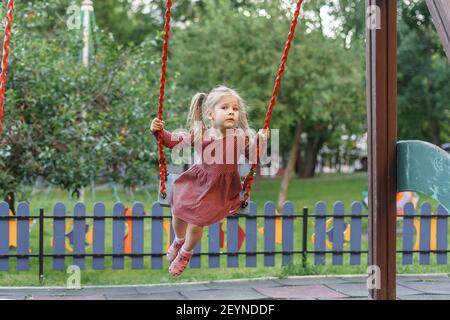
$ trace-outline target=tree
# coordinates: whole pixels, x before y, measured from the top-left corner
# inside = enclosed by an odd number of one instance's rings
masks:
[[[44,18],[52,15],[51,10],[59,10],[63,1],[58,1],[50,9],[47,3],[18,3],[11,47],[11,54],[5,105],[4,130],[0,137],[2,147],[0,151],[0,189],[10,202],[10,207],[14,209],[14,194],[19,194],[19,199],[26,199],[25,187],[40,177],[65,190],[77,191],[99,177],[108,178],[132,188],[147,182],[156,174],[156,145],[148,131],[150,116],[156,108],[159,78],[159,43],[150,38],[136,47],[125,49],[119,47],[103,33],[99,35],[102,43],[89,69],[82,67],[79,55],[82,45],[79,31],[67,29],[65,18],[55,21],[49,33],[41,31],[50,28]],[[172,96],[173,82],[168,84],[167,95]],[[168,98],[169,105],[175,99]]]
[[[398,1],[399,14],[398,25],[398,133],[399,139],[422,139],[438,145],[450,139],[450,128],[447,124],[450,119],[450,108],[449,99],[450,95],[448,83],[450,79],[450,70],[436,31],[432,23],[425,1],[419,0]],[[361,56],[365,54],[364,50],[365,28],[364,0],[351,1],[347,0],[329,0],[328,4],[332,15],[341,22],[336,31],[342,39],[349,39],[350,46],[360,51]]]
[[[439,146],[449,138],[450,130],[448,124],[450,120],[450,88],[448,84],[450,80],[450,68],[437,33],[431,20],[425,1],[410,1],[409,3],[401,2],[400,7],[402,22],[399,26],[399,74],[398,79],[399,87],[398,114],[399,120],[399,139],[420,139],[429,141]]]

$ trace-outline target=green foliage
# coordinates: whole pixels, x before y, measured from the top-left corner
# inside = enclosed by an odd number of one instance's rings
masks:
[[[0,191],[19,191],[40,177],[66,190],[77,190],[98,178],[109,179],[131,187],[148,182],[155,173],[156,145],[148,131],[150,114],[155,112],[159,85],[159,57],[158,42],[151,38],[134,48],[123,49],[100,32],[101,44],[89,68],[83,67],[79,58],[82,45],[80,30],[68,30],[64,18],[56,24],[49,34],[34,26],[44,24],[41,20],[51,15],[60,8],[61,0],[52,7],[42,3],[17,5],[11,48],[11,54],[5,105],[4,130],[0,137],[2,148],[0,152]],[[166,92],[171,97],[173,84],[169,83]]]
[[[118,1],[94,1],[94,8],[99,26],[104,30],[112,35],[117,43],[131,46],[140,44],[147,38],[163,30],[166,7],[166,0],[146,1],[120,0]],[[178,0],[172,2],[171,26],[190,21],[195,20],[204,5],[204,0],[199,0],[195,1],[189,0]]]
[[[67,29],[67,9],[71,2],[56,0],[52,1],[18,2],[16,6],[5,105],[4,131],[0,136],[2,147],[0,154],[0,188],[2,192],[20,190],[40,177],[66,190],[77,190],[94,180],[105,179],[133,188],[147,183],[157,175],[157,147],[154,138],[148,132],[149,120],[156,114],[159,86],[164,1],[156,1],[133,10],[130,1],[95,1],[100,43],[88,69],[82,66],[79,55],[82,47],[81,31]],[[196,92],[209,90],[220,83],[237,89],[248,104],[250,124],[255,129],[261,126],[265,116],[292,17],[295,1],[186,1],[174,3],[164,106],[164,117],[169,131],[185,125],[190,99]],[[305,2],[292,46],[270,126],[281,130],[281,153],[289,151],[294,130],[300,122],[303,130],[302,153],[316,152],[323,144],[334,150],[352,141],[342,141],[342,136],[360,136],[365,130],[364,47],[364,1],[323,1]],[[399,137],[445,142],[450,136],[448,123],[450,119],[448,82],[450,70],[424,4],[414,0],[409,5],[400,5],[399,43]],[[321,13],[325,7],[339,23],[328,33]]]
[[[228,1],[210,1],[205,8],[206,12],[202,19],[186,28],[174,30],[171,68],[181,72],[180,84],[186,91],[188,97],[198,91],[205,91],[218,84],[223,83],[238,89],[248,104],[251,125],[255,128],[261,126],[273,88],[282,52],[290,26],[292,10],[283,8],[276,2],[256,4],[250,9],[237,9],[230,5]],[[354,51],[346,50],[342,42],[325,37],[318,29],[312,30],[306,26],[311,25],[311,19],[303,18],[297,28],[271,123],[271,128],[280,128],[282,137],[291,137],[296,125],[300,121],[305,123],[305,132],[312,137],[327,132],[327,138],[338,129],[358,133],[362,131],[364,116],[363,57],[358,57]],[[281,142],[284,149],[290,145],[290,138]]]
[[[419,0],[412,0],[408,1],[398,1],[398,127],[399,139],[421,139],[438,145],[450,141],[450,105],[449,101],[450,93],[448,84],[450,80],[450,67],[437,34],[425,1]],[[351,1],[347,0],[333,1],[327,1],[330,6],[333,17],[341,22],[340,26],[337,31],[340,38],[350,40],[351,46],[358,50],[362,57],[365,53],[364,45],[365,31],[364,0]]]
[[[402,21],[399,27],[399,54],[398,58],[399,72],[398,82],[399,86],[399,99],[398,103],[399,117],[399,135],[401,139],[419,139],[429,141],[437,145],[450,141],[450,99],[450,88],[448,84],[450,80],[450,68],[438,35],[433,24],[425,2],[421,1],[413,1],[407,5],[403,3],[400,5]]]

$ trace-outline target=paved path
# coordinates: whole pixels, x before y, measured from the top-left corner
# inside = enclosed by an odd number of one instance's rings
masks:
[[[365,276],[305,276],[307,277],[271,278],[224,281],[155,285],[103,286],[89,286],[78,289],[69,289],[61,287],[28,287],[24,288],[10,287],[0,287],[0,299],[69,300],[250,300],[278,299],[321,300],[335,299],[368,300],[368,296]],[[402,275],[397,277],[397,298],[403,300],[450,300],[450,278],[445,274],[435,274],[431,275]]]

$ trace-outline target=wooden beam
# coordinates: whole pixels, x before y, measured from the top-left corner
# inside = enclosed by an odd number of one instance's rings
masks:
[[[366,13],[371,13],[367,18],[366,37],[366,61],[368,133],[368,146],[369,208],[369,266],[379,267],[380,288],[369,288],[369,295],[374,299],[379,300],[396,299],[396,153],[397,131],[397,1],[387,0],[366,0]],[[370,24],[371,19],[376,19],[376,23]]]
[[[439,34],[445,52],[447,56],[450,64],[450,0],[426,0],[427,5],[432,17],[433,22]]]

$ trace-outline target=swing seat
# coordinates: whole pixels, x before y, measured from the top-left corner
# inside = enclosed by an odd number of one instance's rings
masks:
[[[168,174],[166,178],[166,194],[164,198],[161,192],[159,187],[158,200],[159,204],[163,207],[170,207],[170,200],[172,199],[174,182],[185,170],[184,166],[168,165]],[[241,184],[245,178],[248,174],[251,168],[250,164],[238,164],[238,169],[241,180]],[[249,214],[249,206],[244,207],[246,208],[241,208],[236,214]],[[240,200],[242,201],[244,194],[244,190],[241,190],[240,195]],[[249,197],[248,201],[249,203],[250,199]]]
[[[251,165],[249,164],[244,164],[238,164],[238,169],[242,186],[245,179],[249,173],[251,169]],[[248,205],[244,208],[241,207],[239,211],[235,214],[249,214],[249,207]],[[245,193],[245,189],[242,188],[240,192],[240,198],[241,204]],[[248,204],[250,201],[250,196],[247,201]]]
[[[174,181],[180,176],[183,171],[185,171],[183,166],[179,165],[169,165],[168,168],[168,174],[166,178],[166,191],[165,198],[161,193],[161,185],[159,188],[158,197],[158,201],[162,207],[170,207],[170,199],[171,201],[173,195],[173,191]]]

